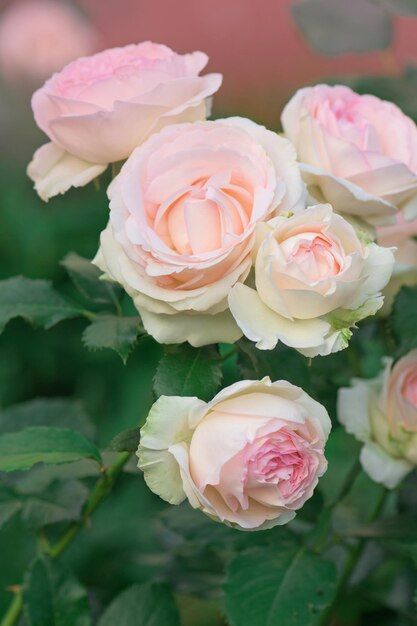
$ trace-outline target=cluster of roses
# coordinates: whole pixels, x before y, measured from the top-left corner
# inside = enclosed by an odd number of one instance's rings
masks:
[[[162,45],[147,42],[96,54],[69,64],[34,94],[32,103],[36,122],[52,141],[37,150],[27,172],[44,200],[91,181],[113,163],[125,162],[109,187],[110,218],[94,262],[103,272],[103,278],[119,282],[134,301],[146,330],[160,343],[188,342],[194,346],[235,341],[244,335],[264,350],[273,349],[280,341],[307,356],[326,355],[347,347],[355,323],[380,309],[394,263],[393,249],[375,244],[375,227],[393,219],[411,220],[417,217],[417,126],[394,105],[371,96],[360,96],[345,87],[322,85],[301,90],[287,103],[282,116],[283,136],[241,117],[206,121],[211,99],[223,80],[219,74],[199,75],[209,59],[202,52],[180,55]],[[323,451],[331,426],[327,411],[298,388],[286,382],[243,381],[223,390],[208,405],[196,398],[162,397],[154,406],[143,429],[138,461],[152,490],[175,504],[187,497],[191,504],[214,518],[245,529],[266,528],[289,521],[310,495],[327,466]],[[387,450],[388,430],[417,428],[416,374],[400,389],[408,418],[385,420],[384,434],[367,420],[369,404],[360,382],[357,386],[364,401],[362,412],[355,411],[346,391],[341,394],[342,420],[366,442],[365,465],[375,467],[376,456]],[[415,453],[400,463],[402,470],[417,461]]]

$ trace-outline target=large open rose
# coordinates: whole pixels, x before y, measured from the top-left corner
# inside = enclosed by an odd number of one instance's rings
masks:
[[[187,498],[192,506],[201,510],[214,519],[243,530],[259,530],[287,523],[311,496],[319,478],[328,467],[323,450],[332,425],[325,408],[310,397],[301,389],[285,381],[271,382],[268,377],[260,381],[242,381],[224,389],[208,403],[191,397],[162,396],[154,405],[141,432],[141,442],[138,450],[139,466],[144,472],[145,479],[151,490],[172,504],[178,504]]]
[[[353,215],[371,224],[382,224],[401,207],[409,219],[417,216],[417,128],[414,122],[395,105],[370,95],[361,96],[344,86],[320,85],[299,90],[287,104],[282,115],[282,122],[285,134],[295,145],[305,180],[313,196],[331,203],[336,211]]]
[[[126,159],[139,144],[166,124],[206,119],[207,99],[218,90],[222,79],[220,74],[198,75],[208,62],[208,56],[200,51],[182,55],[176,53],[166,46],[149,42],[106,50],[93,56],[78,59],[53,76],[33,95],[32,106],[36,122],[52,142],[42,146],[35,154],[28,171],[40,196],[45,199],[65,191],[71,186],[84,185],[102,172],[111,163]]]
[[[257,344],[259,349],[273,349],[279,340],[308,356],[325,355],[345,348],[352,333],[350,329],[357,321],[374,313],[382,306],[383,300],[380,291],[387,283],[391,275],[394,259],[392,251],[367,241],[361,241],[352,226],[343,217],[333,212],[331,205],[319,205],[308,208],[294,216],[281,215],[258,227],[258,242],[255,257],[255,288],[242,284],[235,284],[229,295],[229,307],[234,317],[245,335]]]
[[[417,466],[417,350],[413,350],[393,365],[392,359],[385,359],[385,369],[377,378],[370,380],[353,379],[351,388],[340,388],[338,399],[338,418],[348,432],[364,443],[360,457],[362,465],[372,479],[390,488],[395,487],[407,473]]]
[[[196,346],[219,341],[233,342],[242,334],[228,311],[227,296],[234,283],[245,279],[250,269],[256,224],[269,218],[277,210],[296,210],[304,205],[304,188],[296,161],[294,149],[287,140],[244,118],[231,118],[223,120],[169,126],[153,136],[133,153],[109,188],[110,208],[110,223],[101,236],[101,247],[94,261],[108,277],[120,283],[131,296],[141,315],[146,330],[160,342],[173,343],[187,341]]]

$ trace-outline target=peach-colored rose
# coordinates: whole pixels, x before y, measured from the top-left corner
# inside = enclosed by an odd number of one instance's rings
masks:
[[[397,361],[394,366],[392,359],[385,359],[385,370],[373,380],[352,379],[352,387],[339,389],[338,406],[338,418],[348,432],[364,443],[361,453],[361,463],[372,479],[383,484],[389,488],[395,487],[407,473],[417,466],[417,348]]]
[[[417,216],[417,129],[415,123],[395,105],[370,95],[361,96],[344,86],[319,85],[299,90],[285,107],[282,116],[283,131],[296,147],[304,178],[313,196],[331,203],[336,211],[352,215],[370,224],[382,224],[401,207],[409,220]]]
[[[171,343],[188,341],[193,345],[203,345],[218,341],[233,342],[242,335],[228,311],[227,294],[234,283],[245,279],[250,269],[255,225],[270,217],[277,210],[296,210],[304,205],[304,188],[291,144],[286,140],[247,119],[231,118],[222,120],[169,126],[136,149],[109,188],[110,208],[110,223],[101,236],[101,247],[94,262],[110,278],[120,283],[131,296],[142,317],[145,329],[160,342]]]
[[[242,530],[260,530],[287,523],[312,495],[320,476],[326,471],[327,463],[324,454],[324,447],[331,428],[331,423],[325,408],[311,398],[301,389],[285,381],[271,382],[268,377],[260,381],[242,381],[224,389],[208,404],[196,398],[162,396],[153,406],[141,433],[141,442],[138,450],[139,466],[144,472],[145,479],[151,490],[172,504],[178,504],[187,498],[192,506],[201,510],[213,519]]]
[[[394,298],[401,286],[417,284],[417,219],[407,222],[401,212],[396,215],[396,224],[377,227],[376,231],[377,241],[379,245],[386,247],[395,247],[395,263],[393,273],[391,278],[383,293],[385,298],[382,310],[382,314],[389,314],[392,304]]]
[[[243,333],[261,349],[273,349],[279,340],[308,356],[325,355],[345,348],[352,333],[350,327],[363,318],[375,313],[382,305],[383,301],[380,291],[387,283],[391,274],[394,261],[392,250],[378,246],[370,241],[361,241],[351,224],[333,211],[331,205],[316,205],[308,208],[296,215],[281,215],[257,227],[258,242],[255,254],[254,288],[248,285],[236,284],[229,293],[229,307]]]
[[[56,71],[79,56],[91,54],[97,49],[98,35],[91,24],[68,4],[55,0],[15,0],[0,15],[0,71],[9,82],[15,83],[27,81],[34,87]]]
[[[45,199],[65,191],[72,185],[83,185],[103,171],[109,163],[126,159],[134,149],[152,134],[168,124],[206,119],[207,99],[219,88],[222,79],[220,74],[198,75],[208,62],[208,56],[201,52],[179,55],[166,46],[148,42],[106,50],[91,57],[78,59],[53,76],[33,95],[32,106],[36,122],[52,142],[43,146],[37,151],[27,173],[34,181],[39,194]]]

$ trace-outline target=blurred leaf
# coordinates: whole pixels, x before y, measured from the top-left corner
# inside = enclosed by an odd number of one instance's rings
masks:
[[[32,528],[36,529],[46,525],[68,520],[78,520],[80,516],[82,508],[89,495],[89,489],[79,481],[74,480],[70,480],[65,482],[57,481],[45,492],[38,497],[32,496],[23,501],[22,519]]]
[[[95,434],[95,428],[89,417],[86,413],[82,404],[76,400],[56,398],[37,398],[37,399],[9,407],[0,411],[0,433],[15,432],[29,426],[52,426],[62,428],[69,428],[79,431],[88,438],[94,438]]]
[[[90,260],[84,258],[71,251],[61,262],[67,271],[75,285],[82,295],[90,301],[100,304],[111,304],[113,307],[118,301],[122,292],[121,288],[115,283],[99,279],[103,272],[92,264]]]
[[[91,350],[99,350],[105,348],[109,348],[117,352],[125,364],[128,357],[137,339],[138,334],[140,330],[140,321],[138,317],[124,317],[109,315],[98,315],[93,321],[85,330],[82,337],[84,345]]]
[[[340,533],[344,533],[345,529],[355,525],[368,522],[374,519],[375,515],[379,512],[387,491],[383,486],[372,481],[365,472],[361,470],[355,479],[347,495],[339,501],[333,512],[333,521],[335,529]]]
[[[399,352],[401,355],[409,351],[413,348],[417,346],[417,290],[417,286],[403,286],[395,298],[390,319],[390,325],[392,333],[399,347]]]
[[[25,615],[29,626],[91,626],[88,602],[86,591],[76,579],[59,565],[45,557],[38,557],[31,565],[25,576],[23,586],[23,592]]]
[[[417,0],[372,0],[384,8],[389,12],[394,15],[407,16],[413,16],[417,15]]]
[[[131,429],[122,432],[118,434],[112,439],[107,447],[109,450],[117,452],[136,452],[139,444],[140,436],[140,428],[139,427]]]
[[[392,539],[408,541],[417,541],[417,517],[408,515],[398,515],[398,516],[380,519],[370,524],[354,525],[347,526],[344,531],[344,535],[353,537],[379,539]]]
[[[21,510],[22,504],[17,500],[11,500],[6,502],[0,502],[0,531],[7,522],[13,518],[13,516]]]
[[[200,348],[194,348],[185,343],[166,353],[159,362],[154,381],[154,390],[158,397],[162,395],[196,396],[203,400],[210,400],[219,389],[222,378],[222,364],[216,349],[212,346]]]
[[[335,597],[337,572],[333,563],[311,552],[293,541],[285,541],[271,549],[255,548],[242,553],[232,560],[228,568],[224,587],[226,614],[231,626],[274,626],[278,624],[296,626],[318,626],[323,623],[323,614]]]
[[[134,585],[120,593],[112,602],[101,617],[97,626],[180,626],[178,610],[172,595],[166,585],[160,584],[145,584],[143,585]]]
[[[392,34],[392,27],[390,18],[386,10],[370,0],[302,0],[293,4],[291,10],[296,23],[311,46],[320,53],[328,55],[334,55],[348,53],[363,53],[373,50],[385,49],[390,45]]]
[[[0,333],[9,321],[16,317],[22,317],[27,321],[47,329],[62,320],[79,316],[83,311],[69,302],[53,288],[50,281],[29,279],[19,276],[0,281]]]
[[[320,480],[318,487],[323,496],[326,505],[331,505],[337,502],[342,495],[345,485],[349,484],[352,474],[358,466],[359,456],[361,445],[354,437],[347,434],[343,427],[338,427],[331,432],[326,446],[325,454],[328,461],[328,470]]]
[[[238,364],[242,377],[249,379],[260,379],[265,376],[269,376],[272,381],[284,379],[296,385],[301,387],[308,392],[310,385],[310,371],[308,359],[303,356],[294,350],[281,344],[273,350],[260,350],[256,348],[254,343],[246,339],[241,339],[238,343]]]
[[[100,462],[100,454],[96,447],[80,433],[67,429],[61,429],[49,427],[34,426],[15,433],[10,433],[0,436],[0,471],[11,471],[28,469],[37,463],[55,464],[71,462],[83,458],[91,458]]]

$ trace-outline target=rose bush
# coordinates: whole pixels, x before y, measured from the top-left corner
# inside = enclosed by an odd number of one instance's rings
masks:
[[[255,239],[256,224],[271,217],[278,210],[297,211],[304,206],[305,189],[296,162],[294,149],[287,140],[246,119],[231,118],[212,122],[175,125],[165,128],[135,150],[109,188],[110,208],[110,222],[101,236],[101,246],[94,262],[109,278],[120,283],[133,299],[147,331],[160,342],[171,343],[187,341],[195,346],[221,341],[233,342],[242,335],[228,310],[227,295],[234,284],[245,279],[251,267],[251,254]]]
[[[69,187],[85,185],[105,170],[108,164],[126,159],[139,144],[166,124],[206,119],[207,101],[220,87],[222,77],[218,74],[198,75],[208,62],[208,56],[200,51],[182,55],[176,53],[166,46],[149,42],[144,43],[106,50],[93,56],[78,59],[53,76],[33,95],[32,106],[35,120],[51,141],[38,150],[28,168],[28,174],[35,183],[35,188],[43,199],[65,192]]]
[[[351,388],[343,388],[339,390],[338,403],[338,418],[348,432],[364,443],[360,458],[363,467],[372,479],[390,488],[397,486],[404,476],[417,465],[417,348],[393,364],[392,359],[385,359],[385,370],[377,377],[371,380],[353,379]]]
[[[259,530],[287,523],[311,496],[320,476],[326,471],[327,463],[324,454],[324,447],[331,428],[331,422],[325,409],[299,388],[285,381],[271,382],[268,377],[260,381],[242,381],[224,389],[207,403],[195,398],[162,396],[154,405],[141,432],[141,441],[138,451],[139,465],[151,490],[172,504],[178,504],[187,498],[192,506],[201,510],[214,519],[243,530]]]
[[[382,305],[381,289],[388,283],[394,261],[393,252],[368,241],[361,241],[354,229],[344,218],[333,212],[331,205],[317,205],[306,209],[297,215],[280,215],[267,223],[259,225],[257,231],[257,244],[254,255],[254,287],[238,283],[231,289],[228,300],[231,312],[243,333],[261,349],[273,349],[280,340],[307,356],[325,355],[345,348],[352,333],[350,327],[363,318],[375,313]]]
[[[417,129],[415,123],[395,105],[370,95],[359,95],[345,86],[318,85],[299,90],[284,108],[281,119],[285,134],[295,146],[305,179],[313,196],[331,203],[336,211],[352,215],[372,225],[383,223],[401,207],[409,220],[417,216]]]

